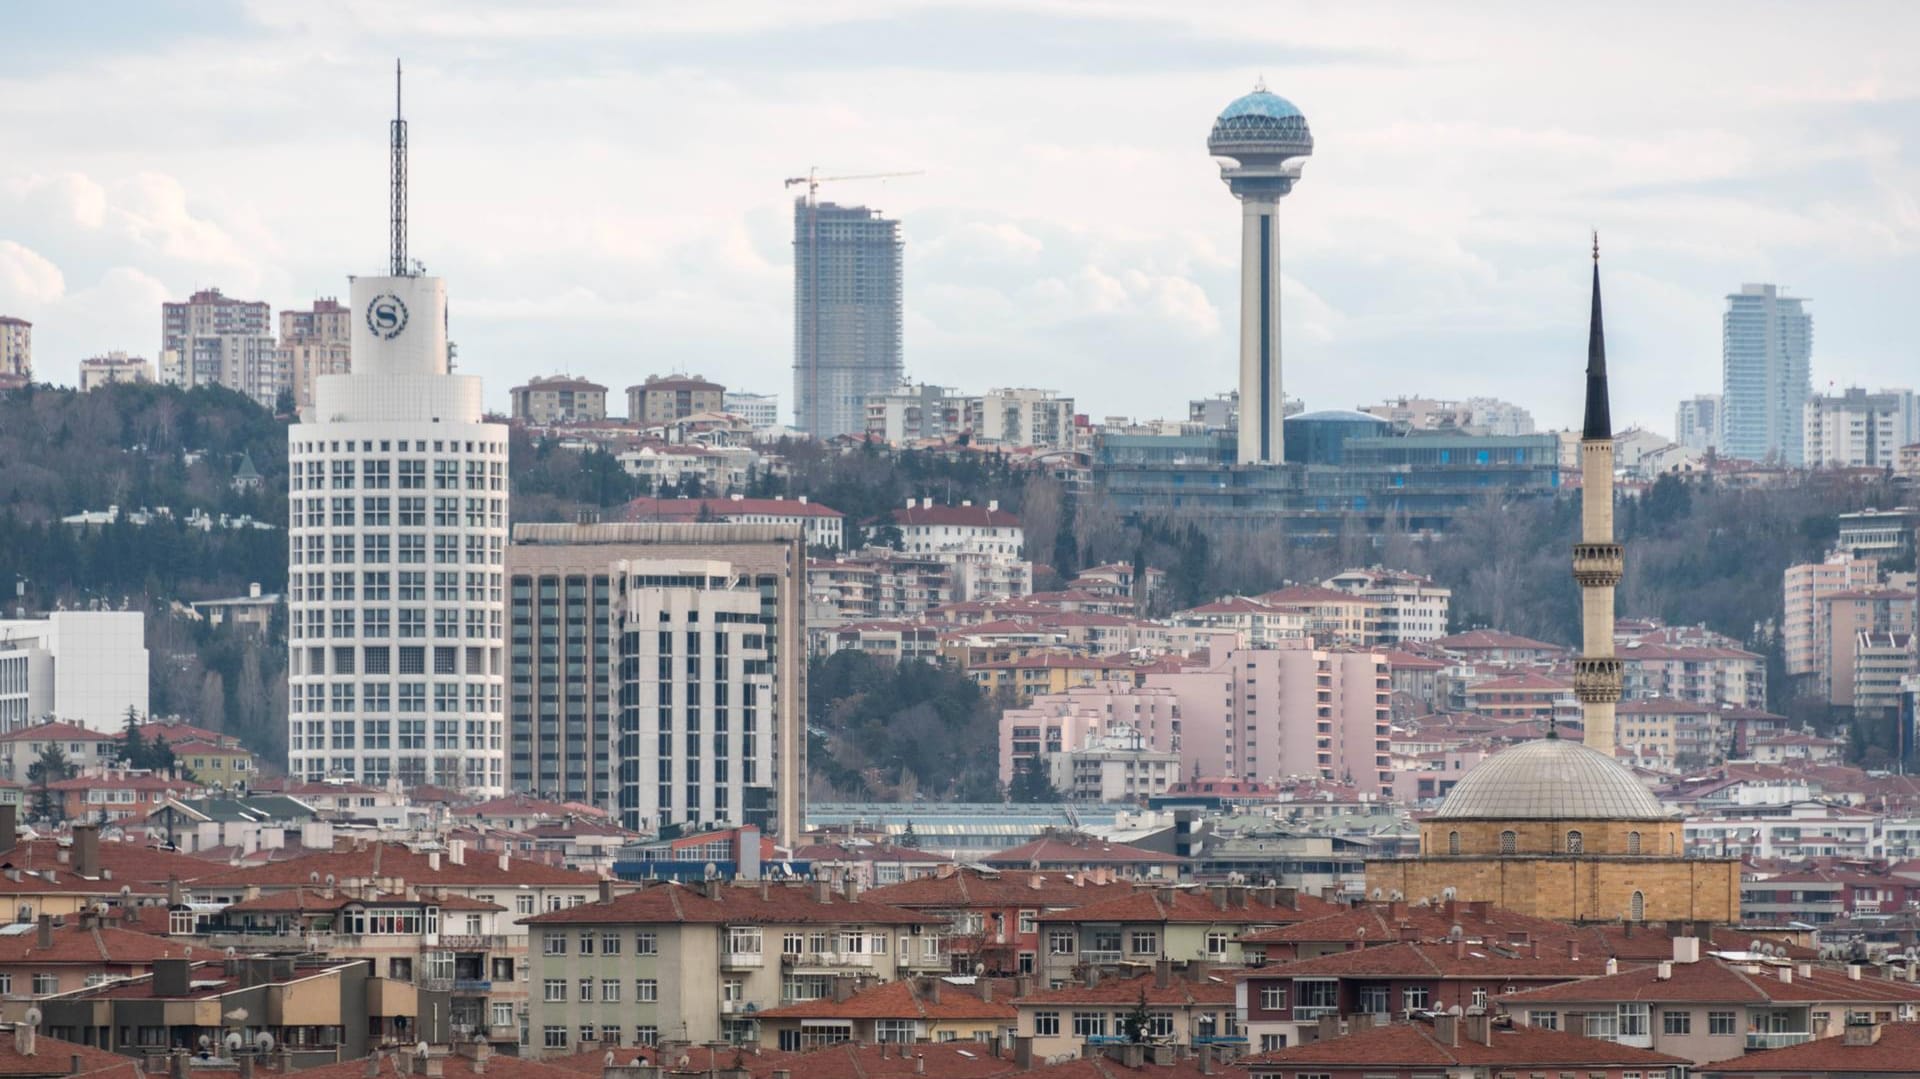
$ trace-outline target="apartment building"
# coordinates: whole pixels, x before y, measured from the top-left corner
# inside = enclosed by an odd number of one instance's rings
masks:
[[[1074,448],[1074,398],[1060,396],[1053,390],[1025,388],[996,388],[969,402],[969,425],[974,441],[983,444],[1056,450]]]
[[[810,558],[807,565],[809,602],[840,617],[854,620],[915,618],[954,600],[951,565],[933,558],[907,556],[887,548],[868,547],[856,553],[838,553],[830,558]]]
[[[273,407],[281,391],[291,388],[290,372],[275,343],[269,305],[260,301],[246,301],[226,297],[216,287],[193,293],[186,301],[162,303],[161,382],[184,387],[217,385],[245,394],[266,407]]]
[[[1132,884],[1106,876],[1019,869],[990,869],[966,865],[948,865],[918,879],[882,886],[867,895],[873,901],[920,912],[941,927],[942,947],[955,973],[973,973],[977,964],[994,977],[1035,974],[1043,942],[1038,916],[1131,894]]]
[[[280,314],[279,362],[287,372],[297,408],[304,409],[314,404],[317,381],[321,376],[350,373],[351,367],[352,310],[333,297],[318,298],[308,309],[283,309]]]
[[[1018,1013],[1017,1036],[1031,1038],[1034,1054],[1048,1058],[1092,1055],[1102,1046],[1150,1040],[1157,1044],[1177,1046],[1236,1045],[1242,1041],[1234,1002],[1235,986],[1230,977],[1212,974],[1201,963],[1175,973],[1171,959],[1154,959],[1154,972],[1133,977],[1102,978],[1096,969],[1080,983],[1033,991],[1013,1001]],[[1135,1030],[1141,1009],[1145,1010],[1144,1030]]]
[[[32,376],[32,323],[16,317],[0,315],[0,384],[19,385],[30,381]]]
[[[1147,671],[1142,684],[1172,690],[1179,708],[1183,770],[1207,775],[1271,781],[1296,776],[1351,780],[1364,790],[1392,794],[1389,751],[1390,683],[1385,656],[1376,652],[1315,649],[1298,639],[1278,641],[1273,648],[1223,650],[1212,653],[1207,662],[1173,671]]]
[[[1777,959],[1730,959],[1701,954],[1697,938],[1676,938],[1672,960],[1596,978],[1501,995],[1498,1001],[1516,1022],[1537,1028],[1563,1030],[1681,1057],[1700,1067],[1757,1050],[1778,1048],[1838,1035],[1851,1016],[1871,1017],[1876,1021],[1910,1020],[1920,1015],[1920,984],[1863,977],[1859,967],[1837,970],[1821,965]]]
[[[1325,588],[1352,594],[1375,605],[1376,643],[1395,644],[1436,640],[1448,632],[1451,590],[1417,574],[1372,567],[1346,570],[1322,582]]]
[[[124,383],[149,383],[154,381],[154,368],[152,362],[144,358],[129,356],[125,351],[115,351],[81,360],[79,371],[79,387],[82,392],[90,392],[103,386]]]
[[[931,498],[918,502],[909,498],[907,507],[892,512],[892,522],[901,534],[900,550],[909,555],[932,558],[952,567],[954,593],[958,600],[1005,599],[1032,593],[1032,563],[1023,559],[1024,531],[1017,516],[1000,509],[997,500],[980,507],[966,501],[957,506],[936,505]]]
[[[129,710],[145,716],[149,702],[149,653],[146,647],[144,615],[138,611],[75,611],[52,611],[44,617],[0,620],[0,729],[13,730],[39,720],[56,717],[98,732],[116,732],[123,727]]]
[[[667,424],[698,413],[725,412],[726,392],[725,386],[706,380],[702,375],[649,375],[643,383],[627,387],[628,423],[640,426]]]
[[[791,846],[801,828],[806,769],[804,737],[806,624],[804,539],[796,527],[765,524],[626,524],[596,525],[537,524],[516,527],[509,553],[512,627],[511,778],[516,790],[584,791],[630,830],[649,830],[661,823],[756,824]]]
[[[1128,683],[1111,682],[1037,695],[1025,706],[1005,709],[1000,719],[1000,782],[1010,784],[1020,771],[1033,768],[1051,776],[1057,760],[1074,751],[1112,736],[1126,736],[1146,750],[1175,754],[1177,762],[1182,746],[1179,696],[1167,687],[1135,687]]]
[[[26,782],[28,770],[46,753],[58,751],[82,776],[104,773],[118,758],[119,740],[115,735],[70,722],[44,721],[0,733],[0,779],[21,783]]]
[[[858,978],[881,982],[947,970],[936,921],[929,917],[861,898],[855,888],[837,894],[823,881],[792,884],[706,882],[694,888],[670,882],[527,919],[533,962],[530,1030],[532,1051],[562,1055],[581,1045],[652,1045],[664,1037],[698,1042],[759,1040],[758,1013],[786,1005],[850,995]]]
[[[1909,590],[1873,589],[1830,593],[1819,597],[1817,621],[1826,631],[1820,646],[1825,669],[1813,676],[1830,705],[1855,708],[1855,678],[1858,671],[1858,651],[1863,641],[1873,650],[1890,635],[1909,636],[1915,631],[1916,594]],[[1870,657],[1867,670],[1872,677],[1875,662]],[[1881,692],[1877,682],[1870,692]]]
[[[757,1013],[762,1044],[782,1050],[802,1052],[842,1043],[907,1046],[937,1042],[996,1043],[1014,1029],[1017,1012],[1011,1001],[1012,984],[989,978],[968,978],[968,984],[955,984],[940,976],[924,976],[881,983],[841,997],[836,995],[785,1005]]]
[[[1879,560],[1842,551],[1829,555],[1823,562],[1792,565],[1783,574],[1784,608],[1783,631],[1786,674],[1791,678],[1805,679],[1823,670],[1824,627],[1819,621],[1822,611],[1817,601],[1822,597],[1838,592],[1871,590],[1881,583]]]
[[[1848,387],[1837,395],[1809,396],[1804,406],[1804,464],[1811,468],[1864,468],[1891,469],[1897,465],[1899,449],[1920,439],[1920,401],[1911,389],[1885,389],[1873,394],[1859,387]]]
[[[1765,660],[1761,655],[1729,645],[1688,645],[1629,640],[1619,646],[1617,653],[1621,659],[1624,694],[1627,699],[1664,698],[1704,704],[1726,704],[1738,707],[1763,707],[1766,701]]]
[[[636,522],[707,523],[783,525],[800,528],[810,549],[840,550],[845,544],[844,514],[828,506],[812,502],[804,495],[791,500],[782,497],[752,498],[736,493],[723,498],[669,498],[641,497],[626,503],[625,520]]]
[[[1279,641],[1305,639],[1307,632],[1308,616],[1296,607],[1278,607],[1259,599],[1239,596],[1230,596],[1175,613],[1172,618],[1175,625],[1199,629],[1225,631],[1237,634],[1241,643],[1252,648],[1268,647]]]
[[[1373,647],[1382,641],[1383,606],[1372,598],[1331,588],[1312,586],[1289,586],[1257,597],[1263,602],[1278,609],[1296,611],[1304,617],[1306,633],[1319,646],[1349,645],[1363,647]]]
[[[1340,907],[1290,888],[1219,886],[1207,888],[1142,885],[1125,894],[1066,910],[1042,913],[1035,918],[1044,940],[1038,976],[1048,988],[1061,988],[1083,977],[1087,968],[1115,967],[1127,963],[1154,963],[1165,957],[1232,967],[1244,962],[1239,938],[1250,933],[1335,913]]]

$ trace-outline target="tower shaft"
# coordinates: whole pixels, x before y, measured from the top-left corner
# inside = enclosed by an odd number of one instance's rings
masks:
[[[1279,463],[1284,457],[1281,434],[1284,405],[1281,354],[1281,302],[1279,194],[1242,194],[1242,257],[1239,394],[1238,461],[1242,463]]]
[[[401,109],[401,65],[396,60],[396,108],[390,131],[390,273],[394,277],[407,276],[407,125]]]
[[[1623,549],[1614,541],[1614,443],[1611,427],[1596,239],[1594,258],[1585,415],[1580,452],[1582,486],[1581,535],[1573,551],[1573,575],[1581,589],[1583,638],[1581,655],[1575,662],[1575,690],[1583,711],[1583,741],[1587,746],[1612,755],[1617,747],[1615,710],[1622,693],[1622,669],[1614,647],[1615,589],[1623,573]]]

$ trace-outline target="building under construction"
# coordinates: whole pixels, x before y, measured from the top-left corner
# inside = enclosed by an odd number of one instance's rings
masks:
[[[801,198],[795,203],[795,426],[823,439],[865,431],[865,397],[893,389],[902,376],[902,246],[898,222],[862,206],[843,206]]]

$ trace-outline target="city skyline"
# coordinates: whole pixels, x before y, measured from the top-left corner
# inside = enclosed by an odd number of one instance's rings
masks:
[[[0,172],[0,310],[34,321],[38,377],[69,381],[83,356],[154,348],[156,306],[207,285],[282,309],[328,295],[379,251],[383,167],[350,118],[380,106],[392,54],[408,56],[410,115],[431,120],[433,154],[415,175],[414,245],[464,288],[452,322],[463,369],[487,378],[489,408],[559,354],[583,376],[622,386],[644,372],[688,367],[740,389],[779,392],[791,374],[790,176],[807,168],[924,170],[924,176],[843,186],[833,198],[872,206],[905,222],[907,375],[939,384],[1047,386],[1075,395],[1088,414],[1168,415],[1169,371],[1182,401],[1234,384],[1237,252],[1197,130],[1259,76],[1311,115],[1324,149],[1288,217],[1286,384],[1313,408],[1353,407],[1384,394],[1494,395],[1529,406],[1545,426],[1572,426],[1579,400],[1553,376],[1579,348],[1578,282],[1564,255],[1595,222],[1608,233],[1616,314],[1614,384],[1620,424],[1668,428],[1676,401],[1719,385],[1719,308],[1740,283],[1763,280],[1815,301],[1814,387],[1909,383],[1895,319],[1920,234],[1911,181],[1912,82],[1885,47],[1905,12],[1785,35],[1780,14],[1702,10],[1663,16],[1661,37],[1630,25],[1593,31],[1545,16],[1484,41],[1482,16],[1406,13],[1384,33],[1364,12],[1276,25],[1268,37],[1223,6],[1172,19],[1120,8],[1097,15],[1013,6],[984,18],[941,8],[796,16],[769,9],[725,16],[566,12],[534,31],[509,7],[465,22],[344,8],[322,25],[275,4],[223,12],[162,8],[127,12],[126,33],[84,35],[57,12],[32,15],[13,119],[40,150]],[[1605,58],[1608,42],[1634,51],[1633,80]]]

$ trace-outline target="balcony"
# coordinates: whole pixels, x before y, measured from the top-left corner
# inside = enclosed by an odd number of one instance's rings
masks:
[[[1808,1032],[1749,1032],[1746,1037],[1746,1047],[1749,1051],[1772,1049],[1798,1045],[1811,1040],[1812,1035]]]
[[[454,978],[452,982],[452,991],[462,993],[487,993],[491,991],[491,981],[487,979],[465,978]]]
[[[454,980],[449,978],[421,977],[417,983],[420,990],[434,992],[451,992],[454,987]]]
[[[757,1014],[758,1008],[757,1003],[751,1001],[737,1000],[726,1000],[721,1002],[721,1014],[731,1016],[752,1015]]]
[[[1083,963],[1090,965],[1106,965],[1117,964],[1122,961],[1123,953],[1119,950],[1101,950],[1087,949],[1080,952],[1080,957]]]
[[[1316,1021],[1325,1016],[1339,1016],[1339,1008],[1335,1006],[1295,1006],[1292,1010],[1294,1021]]]
[[[763,968],[765,961],[764,953],[759,952],[734,952],[730,951],[722,954],[721,960],[723,968],[734,969]]]
[[[821,952],[809,952],[798,955],[782,954],[782,966],[807,969],[815,968],[870,969],[874,964],[874,957],[871,953]]]

